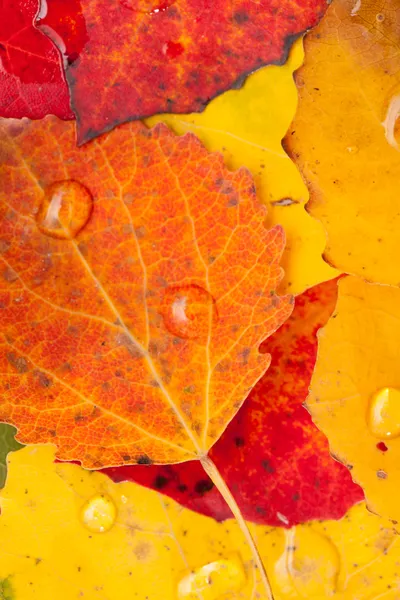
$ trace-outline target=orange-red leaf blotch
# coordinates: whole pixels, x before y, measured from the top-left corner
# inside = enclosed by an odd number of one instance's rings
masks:
[[[233,493],[243,514],[248,520],[278,526],[290,526],[314,519],[340,519],[352,505],[364,498],[361,488],[353,482],[347,469],[330,456],[327,440],[312,422],[309,414],[303,406],[316,359],[317,345],[316,330],[325,325],[335,306],[337,294],[337,281],[333,280],[312,288],[296,298],[296,306],[289,320],[261,346],[272,354],[271,367],[254,388],[243,406],[212,449],[210,454]],[[124,467],[105,470],[114,481],[133,480],[166,493],[184,505],[218,519],[230,518],[231,514],[224,500],[198,464],[192,462],[179,465],[142,467]]]
[[[125,121],[165,112],[183,113],[202,110],[210,99],[235,85],[240,85],[246,75],[265,64],[285,62],[291,44],[296,37],[317,23],[327,7],[327,0],[261,0],[255,3],[250,0],[215,0],[205,3],[199,0],[171,0],[166,2],[135,0],[81,0],[82,12],[89,35],[77,61],[69,65],[66,73],[70,88],[72,105],[78,122],[78,140],[83,142]],[[48,20],[56,33],[60,33],[55,13],[63,14],[59,7],[63,0],[48,0],[49,15]],[[62,38],[67,47],[76,34],[73,29],[70,33],[63,22]]]
[[[74,124],[49,117],[41,122],[0,121],[1,188],[0,201],[0,364],[3,375],[0,419],[18,426],[18,439],[25,443],[57,443],[59,459],[80,461],[88,468],[137,463],[184,461],[206,451],[219,437],[271,360],[257,350],[262,341],[279,327],[292,311],[291,298],[274,294],[281,277],[279,261],[285,241],[282,228],[264,229],[265,210],[257,201],[251,176],[245,169],[228,173],[220,155],[209,154],[192,134],[177,138],[163,124],[150,130],[138,123],[125,125],[81,148],[76,148]],[[83,216],[73,210],[82,193],[92,195],[92,209]],[[44,231],[42,206],[45,200],[51,231]],[[70,232],[73,223],[75,236],[53,236],[54,229]],[[169,314],[164,307],[167,299],[177,303]],[[79,215],[78,226],[65,215]],[[71,192],[69,181],[83,186]],[[57,182],[52,199],[45,197]],[[177,320],[173,329],[170,320],[173,314]]]

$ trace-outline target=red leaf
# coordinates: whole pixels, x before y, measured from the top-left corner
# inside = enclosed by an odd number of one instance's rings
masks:
[[[67,70],[73,108],[78,122],[78,141],[82,143],[124,121],[136,119],[162,112],[182,113],[202,110],[211,98],[236,85],[240,85],[247,74],[265,64],[284,62],[294,38],[316,24],[322,16],[327,6],[327,0],[228,0],[171,0],[161,3],[157,0],[81,0],[82,11],[90,37],[80,53],[80,58],[71,64]],[[48,0],[50,15],[59,15],[60,27],[57,23],[57,16],[51,17],[52,28],[60,35],[68,48],[71,39],[76,36],[76,29],[69,30],[66,19],[61,23],[65,2],[61,0]]]
[[[54,114],[64,119],[70,119],[74,116],[69,105],[69,95],[63,71],[62,58],[57,48],[47,36],[34,26],[34,22],[39,10],[39,0],[0,0],[1,19],[0,24],[0,116],[7,117],[39,119],[50,113]]]
[[[312,288],[297,298],[295,309],[287,322],[261,346],[273,356],[270,368],[255,387],[241,409],[210,453],[235,497],[245,518],[257,522],[280,526],[291,526],[308,520],[340,518],[356,502],[363,499],[362,489],[353,483],[347,469],[330,456],[326,438],[313,424],[309,415],[302,405],[308,393],[308,388],[316,358],[317,345],[316,332],[328,319],[334,308],[337,295],[337,285],[335,280]],[[124,467],[104,470],[114,481],[131,480],[161,490],[186,506],[219,519],[229,518],[231,514],[223,499],[205,476],[200,464],[190,463],[159,467]]]

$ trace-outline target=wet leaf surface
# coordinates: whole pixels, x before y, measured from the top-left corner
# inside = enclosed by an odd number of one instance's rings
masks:
[[[281,227],[267,231],[264,226],[265,212],[257,200],[251,176],[244,168],[233,173],[226,170],[221,155],[209,155],[194,136],[176,137],[163,124],[150,131],[140,123],[126,125],[80,149],[75,146],[74,125],[50,117],[41,122],[2,121],[2,155],[0,319],[2,334],[1,364],[3,374],[0,419],[18,426],[18,439],[24,443],[57,443],[59,459],[81,460],[84,466],[95,468],[122,464],[185,461],[205,453],[221,434],[269,363],[271,357],[258,351],[260,343],[283,323],[293,309],[291,297],[279,297],[275,291],[282,275],[279,263],[285,239]]]
[[[217,600],[222,597],[232,600],[265,599],[247,548],[235,521],[220,523],[183,508],[159,494],[133,483],[116,484],[100,473],[92,473],[70,464],[54,464],[54,448],[44,446],[24,449],[11,455],[8,483],[1,496],[0,534],[5,552],[0,563],[0,576],[16,598],[54,600],[55,593],[60,600],[83,596],[91,600],[119,600],[124,596],[156,600]],[[251,525],[251,529],[265,561],[276,597],[295,600],[306,597],[318,600],[334,595],[340,599],[376,599],[381,597],[396,598],[398,583],[399,542],[391,523],[369,513],[362,503],[350,510],[342,521],[313,522],[288,530]],[[92,527],[109,525],[108,529],[95,532]],[[103,506],[102,515],[93,508]],[[22,553],[20,539],[25,540]]]
[[[398,208],[398,180],[400,169],[399,122],[400,106],[400,53],[399,48],[400,8],[397,0],[382,2],[374,0],[334,0],[319,26],[305,37],[306,62],[295,76],[299,92],[299,107],[294,121],[285,141],[285,146],[298,165],[310,190],[309,212],[323,223],[328,237],[325,255],[328,262],[345,272],[379,283],[399,285],[400,273],[398,262],[387,258],[398,255],[400,215]]]
[[[243,406],[212,449],[210,454],[235,497],[243,515],[250,521],[285,527],[314,519],[340,519],[352,504],[363,499],[362,490],[353,483],[347,469],[330,456],[326,438],[315,426],[303,404],[308,394],[308,389],[316,358],[318,328],[324,326],[336,304],[337,282],[333,280],[315,287],[297,297],[294,311],[286,323],[260,347],[272,356],[271,367],[253,389]],[[220,520],[230,518],[231,514],[228,507],[199,464],[190,462],[179,465],[118,467],[104,471],[115,481],[131,480],[146,485],[169,495],[185,506]]]
[[[54,114],[61,118],[70,119],[74,116],[69,104],[69,94],[64,74],[62,58],[57,48],[44,32],[35,25],[36,18],[39,13],[40,4],[38,0],[2,0],[0,7],[1,12],[0,33],[0,116],[17,118],[26,117],[38,120],[48,114]],[[77,3],[69,0],[68,5],[72,9]]]
[[[328,437],[332,451],[351,471],[353,477],[364,489],[368,505],[372,511],[398,521],[400,514],[396,495],[399,484],[400,430],[399,398],[400,382],[398,363],[399,350],[400,292],[398,288],[365,283],[355,277],[347,277],[339,283],[339,301],[334,315],[320,334],[320,343],[317,362],[311,385],[311,395],[306,402],[315,422]]]

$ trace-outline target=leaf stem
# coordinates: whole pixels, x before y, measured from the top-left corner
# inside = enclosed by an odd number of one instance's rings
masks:
[[[232,494],[215,464],[207,455],[200,457],[200,461],[205,471],[220,493],[226,502],[234,516],[250,548],[254,562],[259,571],[266,593],[268,600],[274,600],[273,594],[266,571],[255,542],[253,538],[246,522]]]

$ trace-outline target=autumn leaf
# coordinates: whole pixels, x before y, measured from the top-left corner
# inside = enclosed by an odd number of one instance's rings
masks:
[[[70,90],[72,106],[78,122],[78,142],[82,143],[126,121],[141,118],[162,112],[177,113],[202,110],[211,98],[234,86],[240,86],[247,74],[266,64],[285,62],[290,45],[297,36],[317,23],[326,9],[326,0],[288,0],[278,3],[273,0],[259,0],[255,3],[245,0],[204,2],[196,0],[81,0],[82,14],[89,36],[76,61],[68,66],[66,74]],[[75,38],[76,32],[74,28],[68,33],[68,23],[64,19],[61,32],[53,13],[62,15],[65,8],[64,0],[48,0],[48,13],[55,43],[62,35],[64,45],[68,46],[70,37]]]
[[[398,288],[366,283],[354,277],[347,277],[339,283],[339,298],[336,311],[326,327],[320,332],[320,343],[317,361],[307,405],[317,426],[328,436],[331,449],[339,459],[350,468],[354,479],[363,487],[369,508],[373,511],[396,520],[400,517],[397,496],[399,481],[398,467],[400,455],[399,435],[400,431],[399,409],[400,377],[398,368],[400,303],[400,292]]]
[[[40,2],[36,0],[2,0],[0,7],[1,12],[0,33],[0,117],[28,117],[34,119],[39,119],[50,113],[66,119],[74,118],[69,103],[69,94],[63,71],[62,59],[57,48],[47,36],[34,25],[35,18],[40,15]],[[77,2],[69,0],[68,6],[72,7]]]
[[[10,452],[17,451],[23,447],[20,443],[15,440],[16,429],[13,427],[4,423],[0,423],[0,488],[4,487],[6,481],[7,473],[7,457]]]
[[[248,78],[240,90],[232,90],[212,100],[201,114],[175,115],[164,114],[153,117],[146,122],[151,125],[163,121],[179,135],[190,131],[199,137],[208,150],[223,152],[225,164],[232,170],[245,166],[251,171],[256,185],[258,196],[268,207],[267,226],[282,225],[285,231],[286,245],[282,259],[285,275],[279,290],[300,294],[311,286],[335,277],[338,273],[323,261],[322,256],[326,241],[325,233],[321,224],[309,216],[303,207],[308,195],[308,191],[296,167],[283,150],[281,142],[289,127],[295,113],[297,102],[297,92],[292,73],[303,63],[302,39],[298,39],[293,46],[287,62],[282,66],[272,65],[259,70]]]
[[[89,600],[130,598],[161,600],[213,600],[222,597],[232,600],[247,600],[264,597],[252,560],[235,521],[231,520],[221,524],[183,508],[159,494],[133,483],[116,484],[99,472],[90,473],[72,464],[53,464],[54,450],[51,446],[29,447],[11,455],[9,479],[1,498],[0,534],[3,552],[0,564],[0,579],[6,582],[15,598],[50,600],[69,600],[83,594]],[[318,599],[331,597],[348,600],[377,598],[381,593],[391,598],[389,585],[395,594],[398,584],[399,542],[390,523],[366,511],[364,504],[358,504],[340,521],[313,522],[287,530],[251,525],[253,536],[257,539],[277,597],[284,600],[305,598]],[[21,538],[25,544],[21,553]]]
[[[127,125],[81,149],[75,147],[73,124],[50,117],[41,122],[1,122],[2,185],[1,204],[1,331],[2,399],[0,419],[18,426],[18,440],[23,443],[56,443],[59,459],[80,461],[88,468],[137,463],[186,461],[204,455],[219,436],[270,363],[270,355],[258,353],[259,344],[282,324],[292,311],[292,299],[274,294],[281,277],[279,262],[285,240],[281,228],[264,229],[265,212],[257,202],[251,177],[245,169],[232,173],[225,169],[221,155],[209,155],[194,136],[175,137],[163,124],[150,131],[141,124]]]
[[[286,323],[262,345],[260,350],[271,354],[272,360],[270,368],[252,390],[245,403],[211,451],[210,455],[236,499],[244,517],[250,521],[278,526],[289,526],[315,519],[339,519],[354,503],[363,499],[362,490],[352,482],[350,475],[345,467],[331,458],[325,436],[314,426],[308,413],[302,405],[306,398],[316,358],[317,344],[316,331],[327,322],[335,306],[337,293],[337,281],[333,280],[312,288],[297,298],[293,313]],[[132,466],[112,468],[103,471],[115,481],[131,480],[166,493],[187,507],[221,520],[232,517],[229,508],[211,481],[205,477],[200,464],[191,462],[170,466]]]
[[[296,117],[286,140],[286,146],[298,164],[309,188],[311,199],[308,207],[311,214],[322,222],[329,236],[325,256],[331,264],[344,271],[376,282],[399,285],[400,275],[398,263],[387,258],[399,254],[399,235],[400,219],[397,196],[400,162],[398,127],[400,110],[400,63],[399,40],[400,14],[398,0],[383,2],[372,0],[334,0],[319,26],[307,36],[305,41],[306,61],[296,77],[300,99]]]

